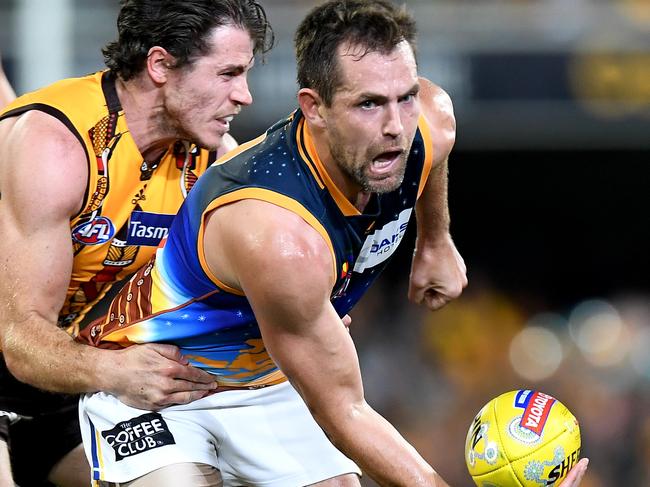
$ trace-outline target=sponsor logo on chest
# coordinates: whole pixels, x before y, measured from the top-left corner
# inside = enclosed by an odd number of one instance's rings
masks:
[[[150,213],[139,211],[134,211],[131,215],[129,222],[126,245],[149,246],[157,247],[163,238],[167,237],[174,215]]]
[[[116,425],[113,429],[101,432],[102,436],[113,449],[116,456],[116,461],[120,461],[126,458],[157,448],[167,445],[175,444],[174,438],[162,416],[158,413],[148,413],[122,422]]]
[[[412,207],[404,210],[398,215],[396,219],[386,224],[367,237],[356,261],[354,268],[355,272],[361,273],[366,269],[374,267],[385,261],[395,252],[405,233],[412,211]]]

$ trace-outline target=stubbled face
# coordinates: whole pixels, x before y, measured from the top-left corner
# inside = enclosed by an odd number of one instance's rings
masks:
[[[349,190],[383,193],[397,189],[403,180],[408,156],[414,137],[420,112],[420,104],[418,96],[419,87],[416,62],[410,45],[404,40],[391,53],[370,52],[361,57],[362,50],[358,46],[342,45],[338,50],[340,67],[342,75],[342,84],[336,89],[331,106],[323,108],[327,129],[329,151]]]
[[[248,32],[238,27],[227,25],[215,29],[210,36],[210,52],[194,61],[191,65],[170,70],[168,80],[165,87],[165,94],[163,123],[177,138],[190,140],[205,148],[216,150],[220,144],[224,134],[228,132],[233,116],[240,112],[241,107],[252,103],[252,97],[248,88],[247,75],[253,64],[253,42]]]

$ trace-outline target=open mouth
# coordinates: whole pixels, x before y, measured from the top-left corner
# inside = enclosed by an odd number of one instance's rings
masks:
[[[234,116],[232,115],[229,116],[217,119],[217,121],[221,123],[224,127],[226,132],[229,131],[230,127],[230,122],[233,120]]]
[[[399,161],[403,152],[402,150],[395,150],[393,151],[388,151],[381,153],[372,160],[372,167],[373,171],[381,173],[390,171],[396,162],[397,163]]]

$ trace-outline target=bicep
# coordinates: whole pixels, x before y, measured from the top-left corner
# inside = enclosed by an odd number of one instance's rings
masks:
[[[0,283],[0,299],[11,323],[18,321],[33,312],[54,321],[63,302],[70,278],[73,257],[69,224],[71,216],[78,210],[84,195],[87,172],[84,152],[77,141],[56,121],[47,119],[43,114],[23,116],[15,122],[0,143],[0,254],[2,258],[2,279]]]

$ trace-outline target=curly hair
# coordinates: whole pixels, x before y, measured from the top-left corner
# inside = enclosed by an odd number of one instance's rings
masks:
[[[102,49],[105,63],[109,69],[125,80],[131,79],[144,69],[149,50],[154,46],[161,46],[176,58],[174,67],[179,68],[190,64],[198,58],[209,52],[209,37],[213,29],[226,25],[238,26],[248,31],[254,43],[254,54],[263,54],[270,50],[274,41],[274,35],[262,6],[254,0],[121,0],[121,8],[117,20],[118,40],[110,43]]]

